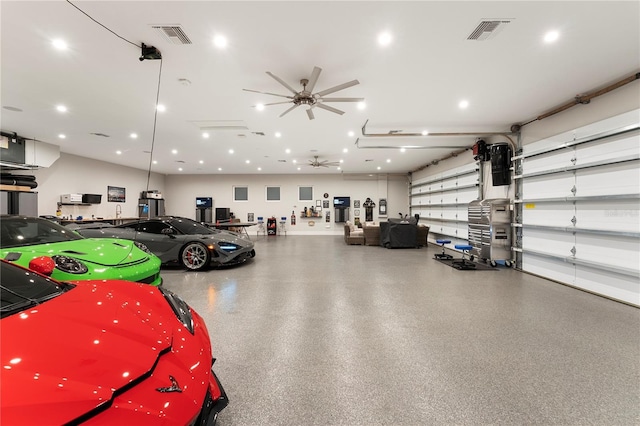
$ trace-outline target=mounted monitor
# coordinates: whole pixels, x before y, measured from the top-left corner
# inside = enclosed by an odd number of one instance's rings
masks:
[[[335,208],[346,208],[350,207],[350,197],[334,197],[333,202]]]
[[[196,200],[196,208],[212,208],[213,202],[212,197],[197,197]]]

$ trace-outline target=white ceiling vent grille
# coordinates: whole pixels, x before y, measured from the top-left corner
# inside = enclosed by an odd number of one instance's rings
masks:
[[[480,41],[495,37],[506,25],[510,23],[514,19],[483,19],[471,33],[467,38],[467,40],[475,40]]]
[[[152,28],[157,32],[167,41],[172,44],[192,44],[190,39],[179,25],[152,25]]]

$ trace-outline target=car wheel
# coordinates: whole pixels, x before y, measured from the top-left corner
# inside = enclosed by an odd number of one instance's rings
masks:
[[[256,254],[255,250],[251,250],[250,255],[251,258],[253,258],[257,255]]]
[[[210,254],[207,248],[201,243],[194,242],[186,245],[181,252],[181,262],[188,270],[201,270],[210,264]]]

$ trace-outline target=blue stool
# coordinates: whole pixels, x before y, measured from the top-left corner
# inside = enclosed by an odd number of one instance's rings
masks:
[[[457,244],[459,245],[455,245],[455,248],[462,251],[462,257],[460,260],[456,260],[451,264],[454,268],[462,270],[475,269],[477,265],[471,261],[466,261],[465,254],[469,253],[473,248],[473,246],[469,245]]]
[[[454,257],[450,255],[445,253],[445,244],[450,244],[451,242],[450,240],[440,239],[436,240],[436,242],[442,246],[442,253],[438,253],[434,255],[434,258],[437,259],[446,260],[450,260]]]

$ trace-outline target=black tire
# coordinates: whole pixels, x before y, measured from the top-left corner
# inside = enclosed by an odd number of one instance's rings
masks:
[[[494,267],[498,266],[497,265],[496,261],[492,260],[490,262],[490,266]]]
[[[250,253],[250,257],[253,258],[257,255],[256,254],[255,250],[252,250]]]
[[[510,267],[512,266],[512,262],[508,260],[505,261],[505,265],[506,267]]]
[[[190,270],[197,271],[201,270],[210,265],[211,257],[210,253],[206,246],[197,242],[190,242],[182,250],[180,256],[180,261],[183,266]]]

